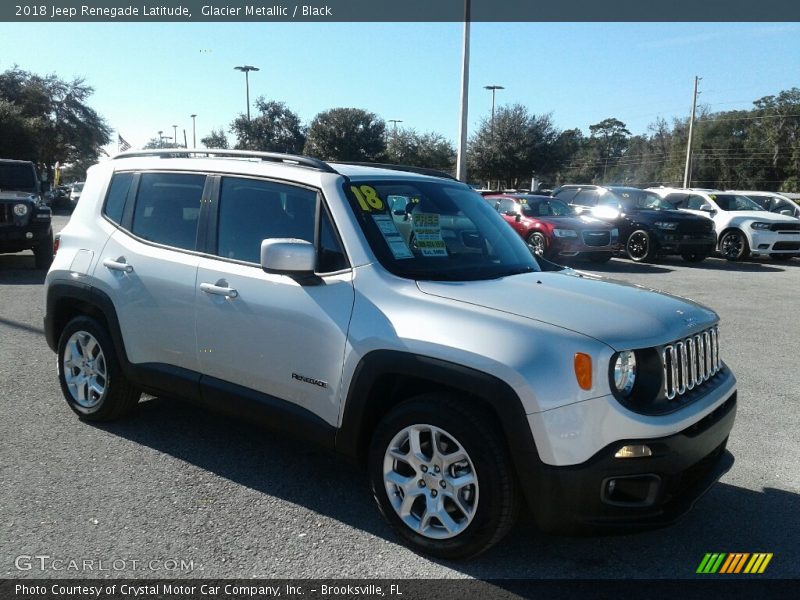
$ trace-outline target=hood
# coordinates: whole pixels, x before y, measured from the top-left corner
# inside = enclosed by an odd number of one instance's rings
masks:
[[[729,215],[732,219],[737,218],[751,219],[759,221],[770,222],[784,222],[797,223],[797,218],[796,217],[764,211],[721,211],[722,214]]]
[[[588,228],[607,229],[609,230],[613,228],[613,225],[603,220],[587,215],[581,215],[579,216],[548,216],[526,217],[524,218],[545,222],[559,228],[579,230],[584,230]]]
[[[6,190],[0,190],[0,200],[27,200],[29,201],[36,197],[36,194],[29,192],[16,191]]]
[[[417,281],[418,288],[424,293],[456,301],[509,313],[520,317],[550,324],[594,338],[618,350],[648,347],[663,344],[700,331],[717,322],[718,318],[715,312],[693,301],[621,282],[615,282],[569,270],[562,272],[543,272],[518,275],[493,280],[460,282]]]

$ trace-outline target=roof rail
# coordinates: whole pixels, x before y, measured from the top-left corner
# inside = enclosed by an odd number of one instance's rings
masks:
[[[118,159],[136,157],[147,157],[174,158],[198,156],[214,156],[259,159],[265,161],[292,164],[307,167],[330,173],[339,174],[329,164],[319,159],[306,156],[280,153],[243,150],[215,149],[192,149],[173,148],[169,149],[159,149],[123,152],[116,155],[112,159]]]
[[[333,161],[339,164],[380,168],[391,170],[402,171],[442,178],[445,178],[457,181],[457,178],[445,172],[436,169],[406,165],[401,165],[382,163],[343,161]]]

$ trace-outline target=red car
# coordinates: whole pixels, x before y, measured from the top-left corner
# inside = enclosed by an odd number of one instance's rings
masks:
[[[618,229],[601,220],[588,216],[579,216],[569,205],[553,197],[524,194],[496,194],[485,196],[485,200],[490,203],[533,249],[539,255],[550,260],[569,258],[578,256],[597,262],[607,262],[613,254],[621,249]]]

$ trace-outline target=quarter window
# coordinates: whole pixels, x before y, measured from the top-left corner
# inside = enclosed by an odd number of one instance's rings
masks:
[[[118,173],[113,176],[109,189],[103,213],[111,220],[117,224],[121,224],[125,204],[133,178],[133,173]]]
[[[205,174],[144,173],[140,178],[133,218],[132,233],[146,240],[170,246],[191,250],[195,249],[202,193],[205,181]]]

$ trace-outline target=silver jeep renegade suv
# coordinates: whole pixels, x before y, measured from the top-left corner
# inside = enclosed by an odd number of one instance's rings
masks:
[[[125,153],[91,168],[80,203],[60,236],[58,251],[46,280],[46,337],[58,357],[58,375],[67,404],[84,420],[118,419],[135,407],[142,393],[179,397],[244,416],[326,446],[366,466],[379,509],[404,542],[418,550],[444,558],[468,557],[485,550],[509,532],[523,500],[543,531],[629,530],[666,524],[684,513],[734,462],[725,448],[736,410],[736,379],[721,359],[717,314],[689,300],[606,281],[537,261],[521,238],[471,188],[442,174],[408,167],[331,164],[307,157],[215,150]]]

